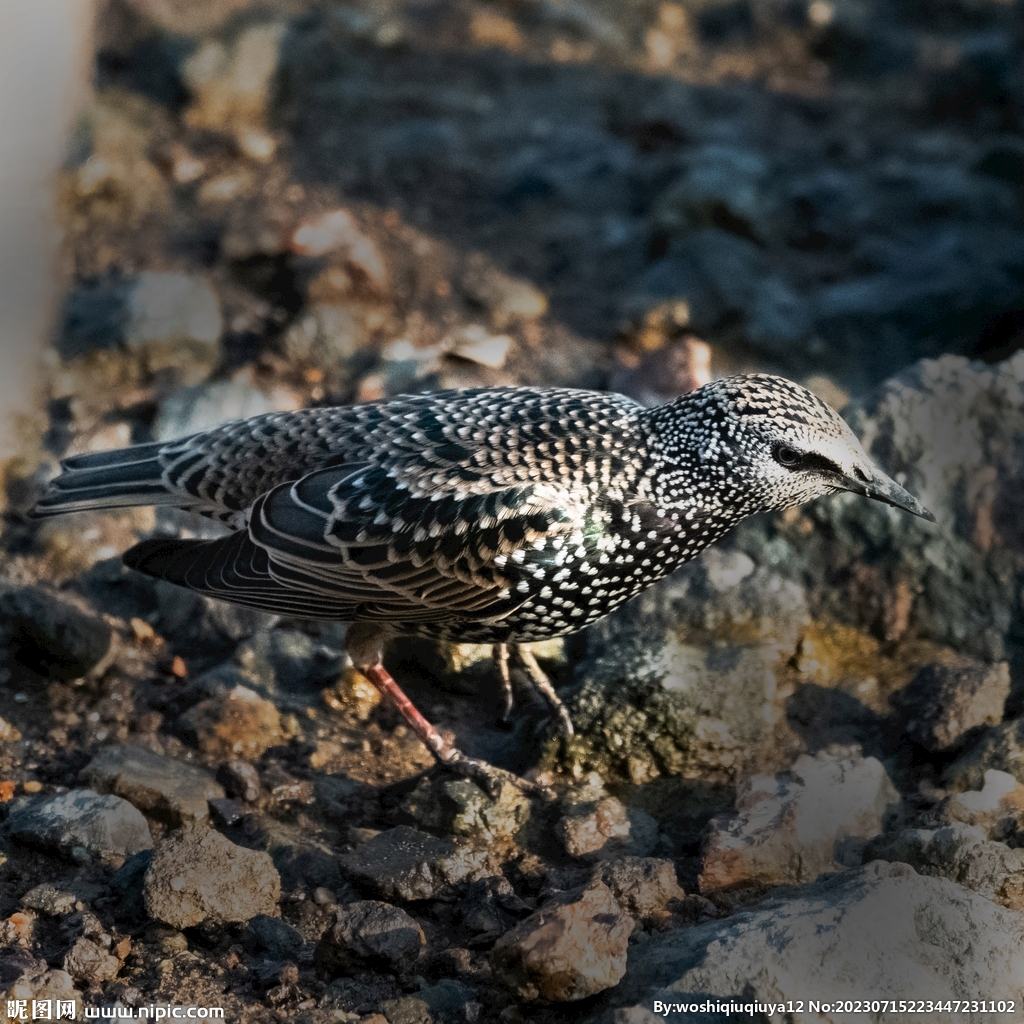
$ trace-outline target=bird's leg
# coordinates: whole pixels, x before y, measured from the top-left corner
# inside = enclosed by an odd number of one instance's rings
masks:
[[[502,783],[509,782],[528,795],[547,798],[551,795],[547,788],[524,780],[511,773],[465,755],[441,734],[418,710],[379,660],[375,664],[357,665],[357,669],[375,686],[384,698],[394,706],[410,727],[441,763],[456,773],[477,783],[491,798],[497,798],[500,794]]]
[[[559,697],[546,673],[542,670],[532,652],[527,648],[514,644],[511,649],[526,671],[529,678],[534,687],[543,695],[558,718],[558,728],[564,742],[574,735],[574,730],[571,718],[564,704]]]
[[[510,727],[510,718],[513,707],[514,698],[509,668],[509,646],[505,643],[493,644],[492,657],[501,682],[504,704],[501,716],[498,720],[499,725],[506,728]]]

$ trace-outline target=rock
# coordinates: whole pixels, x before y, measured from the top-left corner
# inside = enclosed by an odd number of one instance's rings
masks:
[[[744,236],[765,239],[771,232],[778,202],[769,186],[769,168],[764,160],[752,152],[725,145],[713,144],[694,148],[687,153],[685,172],[655,200],[652,213],[656,226],[664,231],[674,232],[696,227],[726,227]]]
[[[91,902],[104,893],[104,887],[83,881],[76,881],[69,883],[56,884],[47,882],[36,886],[25,894],[21,899],[22,907],[52,916],[63,916],[81,908],[79,904]]]
[[[476,1000],[477,993],[474,989],[454,979],[443,979],[435,984],[421,988],[416,994],[382,1001],[381,1009],[388,1024],[417,1024],[422,1021],[436,1021],[471,1022],[479,1016],[481,1005]],[[364,1018],[362,1024],[383,1024],[383,1020],[377,1022]]]
[[[383,289],[387,283],[387,270],[383,259],[374,241],[362,231],[350,213],[343,209],[336,209],[308,219],[299,224],[292,237],[291,244],[292,251],[306,256],[322,256],[328,253],[337,253],[355,271],[376,288]]]
[[[985,730],[976,743],[945,769],[942,780],[947,788],[960,791],[981,789],[988,771],[992,769],[1007,773],[1019,782],[1024,783],[1024,719],[1014,719]]]
[[[9,1020],[20,1019],[11,1010],[22,1019],[31,1019],[30,1014],[33,1002],[50,1001],[54,1019],[76,1020],[81,1018],[83,1008],[80,993],[75,987],[71,977],[65,970],[50,970],[45,960],[38,960],[23,950],[9,948],[0,953],[0,998],[3,1002]]]
[[[337,370],[353,357],[368,340],[373,328],[373,320],[362,307],[323,302],[311,303],[305,312],[284,334],[283,342],[290,361],[310,363]]]
[[[977,727],[997,724],[1002,720],[1004,706],[1010,693],[1010,675],[1008,662],[987,665],[968,658],[958,658],[952,665],[934,664],[923,667],[908,687],[893,696],[891,703],[900,713],[901,732],[929,750],[941,750],[950,747],[966,733]]]
[[[209,809],[215,825],[230,828],[237,824],[245,815],[245,809],[235,801],[227,798],[209,800]]]
[[[169,639],[175,640],[187,637],[190,647],[226,653],[234,648],[240,640],[259,631],[272,628],[278,620],[278,616],[204,596],[163,581],[156,581],[154,587],[160,632]]]
[[[555,1002],[567,1002],[582,999],[615,986],[625,974],[628,941],[634,926],[632,919],[620,910],[607,886],[597,883],[586,889],[559,895],[498,940],[490,956],[495,977],[520,999],[533,1000],[541,998]]]
[[[1019,1000],[1024,994],[1024,955],[1020,946],[1024,931],[1019,916],[948,880],[918,876],[908,865],[876,862],[797,891],[795,895],[773,899],[735,916],[658,936],[631,950],[629,969],[614,998],[619,1007],[653,1008],[661,1016],[672,1012],[665,1004],[727,1000],[777,1002],[798,990],[804,1000],[889,999],[895,990],[901,999],[964,1000],[983,989],[988,1000]]]
[[[865,844],[880,833],[887,817],[899,806],[900,798],[880,761],[861,757],[858,751],[820,751],[814,758],[803,754],[794,764],[789,777],[757,776],[742,784],[736,799],[736,817],[714,819],[709,823],[699,883],[702,892],[746,885],[770,885],[814,881],[820,874],[860,863]]]
[[[936,830],[912,829],[877,839],[870,843],[865,854],[866,858],[908,863],[921,874],[946,877],[1012,910],[1024,909],[1024,849],[1011,849],[1002,843],[987,840],[983,830],[960,822]]]
[[[78,938],[72,947],[64,957],[63,968],[71,977],[75,981],[91,987],[114,978],[120,970],[121,962],[99,943],[90,938],[83,936]]]
[[[244,149],[246,134],[264,126],[273,81],[278,65],[280,43],[285,31],[285,24],[277,22],[251,25],[243,30],[227,45],[209,38],[195,49],[182,66],[182,78],[192,94],[193,102],[185,113],[186,123],[193,128],[234,131]]]
[[[198,767],[157,754],[142,747],[121,745],[103,748],[80,774],[82,779],[98,792],[110,792],[122,797],[141,810],[165,818],[175,825],[201,820],[208,815],[208,801],[224,797],[224,790],[208,773]]]
[[[547,312],[547,297],[533,285],[526,281],[512,277],[500,271],[479,254],[468,256],[462,275],[461,288],[468,298],[484,307],[490,314],[492,326],[499,330],[503,330],[517,320],[529,320],[539,318]]]
[[[111,648],[113,633],[111,627],[102,619],[86,612],[38,587],[22,587],[0,593],[0,637],[11,657],[40,675],[60,681],[74,680],[100,668],[106,661]]]
[[[592,882],[601,882],[609,888],[618,904],[623,910],[639,920],[656,918],[667,912],[669,901],[685,898],[685,892],[678,884],[674,862],[668,860],[646,857],[622,857],[599,864],[593,869]]]
[[[244,934],[244,941],[257,952],[264,953],[274,961],[296,961],[305,941],[301,933],[282,919],[261,913],[256,915],[249,921]]]
[[[555,826],[555,832],[569,856],[606,859],[624,855],[646,856],[655,848],[658,836],[658,823],[645,812],[637,808],[627,808],[619,799],[606,795],[599,774],[591,773],[580,787],[570,791],[563,799],[563,814]]]
[[[331,975],[346,974],[352,971],[367,968],[403,973],[408,970],[426,945],[426,939],[420,926],[403,910],[383,902],[368,900],[353,903],[337,908],[334,924],[325,931],[315,950],[315,961],[320,969]]]
[[[646,353],[639,365],[632,369],[622,368],[613,375],[608,390],[624,394],[649,407],[665,404],[711,381],[711,350],[707,344],[693,337],[672,340],[653,351]]]
[[[142,814],[127,801],[113,795],[101,795],[88,789],[80,789],[49,797],[27,801],[11,808],[6,825],[11,838],[26,844],[54,851],[76,860],[94,858],[117,867],[128,857],[153,846],[148,824]]]
[[[1008,773],[989,768],[984,773],[984,785],[980,791],[975,790],[954,794],[945,802],[944,813],[949,819],[984,828],[990,839],[1006,841],[1020,831],[1024,820],[1024,785]]]
[[[249,803],[253,803],[259,799],[261,788],[259,774],[253,765],[245,761],[235,759],[227,762],[218,769],[217,778],[229,795]]]
[[[237,686],[225,693],[202,701],[178,718],[178,726],[197,746],[207,756],[224,759],[243,757],[254,760],[270,747],[285,741],[280,714],[275,706],[247,687]]]
[[[471,943],[474,948],[479,948],[487,943],[492,942],[530,912],[530,908],[516,895],[511,885],[504,876],[496,875],[477,880],[472,883],[458,903],[456,914],[461,927],[473,936]]]
[[[531,809],[530,801],[520,790],[510,784],[503,784],[497,798],[490,797],[477,785],[469,780],[426,777],[402,803],[402,809],[424,827],[443,833],[477,838],[489,842],[508,841],[529,818]]]
[[[195,926],[204,921],[219,923],[245,923],[260,913],[274,915],[280,894],[280,878],[269,854],[237,846],[216,832],[201,826],[188,826],[165,839],[156,849],[145,876],[144,895],[146,909],[151,916],[179,929]]]
[[[568,703],[586,759],[605,775],[623,774],[638,784],[663,773],[706,778],[709,772],[731,775],[777,762],[781,754],[774,725],[786,716],[781,682],[810,618],[803,588],[768,568],[759,568],[745,553],[712,548],[589,630],[587,658],[576,667],[576,683]]]
[[[490,851],[438,838],[405,826],[400,826],[380,833],[357,847],[353,852],[338,859],[341,870],[355,881],[370,886],[387,899],[410,900],[452,898],[460,886],[467,882],[493,873]]]
[[[193,385],[204,379],[221,362],[220,339],[223,327],[219,298],[205,277],[176,272],[143,272],[134,280],[127,293],[127,318],[123,338],[127,349],[142,354],[150,372],[175,370],[179,381],[186,385]]]
[[[256,386],[246,372],[242,371],[229,380],[198,384],[175,391],[162,403],[154,428],[155,440],[168,441],[213,428],[230,420],[277,412],[293,411],[301,405],[297,397],[291,390],[279,387],[266,391]]]

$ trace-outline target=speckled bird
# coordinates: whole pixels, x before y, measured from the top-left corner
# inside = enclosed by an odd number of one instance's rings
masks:
[[[149,538],[127,551],[124,562],[139,571],[217,598],[287,615],[349,622],[348,651],[355,664],[391,701],[441,760],[492,785],[495,771],[466,757],[422,718],[382,665],[384,646],[396,634],[491,644],[508,695],[508,656],[516,656],[559,714],[566,733],[572,722],[524,644],[573,633],[603,617],[684,563],[752,513],[784,509],[836,491],[851,491],[932,520],[918,500],[878,469],[841,416],[808,390],[783,378],[758,373],[717,380],[662,407],[647,409],[620,395],[569,389],[500,388],[437,392],[354,406],[266,414],[177,440],[69,458],[33,511],[36,516],[137,505],[170,505],[216,519],[234,530],[215,540]]]

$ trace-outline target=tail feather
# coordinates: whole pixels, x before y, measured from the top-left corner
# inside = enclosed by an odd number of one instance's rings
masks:
[[[62,473],[55,478],[29,514],[32,518],[42,518],[74,511],[92,510],[144,505],[181,504],[180,496],[168,490],[163,476],[164,468],[160,458],[162,443],[151,443],[118,450],[93,453],[71,457],[61,463]]]

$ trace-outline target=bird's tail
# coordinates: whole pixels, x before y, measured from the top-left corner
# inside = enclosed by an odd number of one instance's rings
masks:
[[[52,481],[29,515],[34,518],[42,518],[69,512],[146,505],[179,504],[181,498],[167,487],[160,455],[163,443],[157,442],[115,450],[74,456],[61,462],[61,474]]]

